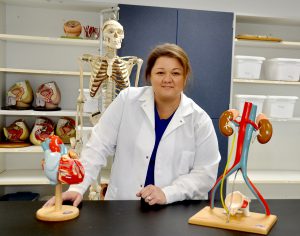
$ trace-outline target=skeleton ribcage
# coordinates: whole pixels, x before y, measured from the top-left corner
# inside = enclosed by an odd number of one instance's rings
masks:
[[[130,86],[129,75],[127,67],[125,61],[119,58],[116,58],[113,63],[111,67],[106,60],[101,60],[101,58],[96,59],[98,60],[93,60],[91,63],[92,67],[92,71],[90,85],[90,96],[93,97],[95,96],[101,85],[105,80],[111,79],[116,82],[115,91],[115,95],[116,95],[123,89]]]

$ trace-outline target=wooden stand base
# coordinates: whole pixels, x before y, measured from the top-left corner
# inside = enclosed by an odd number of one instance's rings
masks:
[[[31,146],[33,144],[26,142],[0,142],[0,148],[19,148]]]
[[[77,207],[66,205],[62,205],[60,210],[59,211],[55,210],[55,206],[50,207],[46,207],[39,209],[36,213],[37,220],[38,219],[44,221],[63,221],[70,220],[76,218],[79,214],[79,210]]]
[[[36,218],[43,221],[63,221],[70,220],[76,218],[79,214],[79,209],[76,207],[68,205],[62,205],[62,184],[58,183],[55,188],[55,205],[50,207],[44,207],[40,209],[36,212]]]
[[[240,231],[255,233],[267,235],[270,230],[276,221],[278,216],[272,215],[266,216],[268,215],[258,213],[250,212],[250,216],[245,216],[241,214],[233,215],[235,216],[230,216],[229,223],[227,220],[227,216],[223,208],[216,208],[212,209],[208,206],[207,206],[190,218],[188,221],[191,224],[213,227],[221,228]]]

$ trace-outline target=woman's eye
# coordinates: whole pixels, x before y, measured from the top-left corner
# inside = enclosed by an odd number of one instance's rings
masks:
[[[182,75],[178,72],[173,72],[172,75],[175,76],[179,76]]]
[[[160,71],[156,73],[159,75],[163,75],[165,73]]]

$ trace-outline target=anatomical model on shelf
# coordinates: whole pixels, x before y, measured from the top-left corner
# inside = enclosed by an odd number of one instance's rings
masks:
[[[55,134],[59,136],[65,144],[68,143],[70,143],[70,139],[74,137],[75,137],[76,133],[75,120],[69,117],[61,117],[58,121],[55,130]]]
[[[143,60],[135,56],[131,56],[121,57],[117,56],[117,50],[121,48],[121,44],[124,37],[124,30],[122,25],[116,20],[108,20],[103,24],[102,31],[103,42],[105,54],[103,55],[96,55],[84,54],[80,59],[80,93],[77,102],[77,109],[76,126],[77,128],[75,145],[77,153],[81,153],[82,139],[83,113],[83,104],[85,100],[83,89],[83,75],[82,62],[88,62],[91,68],[91,74],[89,86],[90,96],[92,97],[100,97],[101,107],[93,113],[91,121],[93,125],[96,124],[101,115],[119,93],[122,90],[130,86],[130,77],[133,67],[137,65],[135,80],[135,86],[138,86],[140,72]],[[99,194],[99,189],[98,185],[93,185],[95,186],[97,194],[92,190],[90,196],[94,196],[96,197],[89,197],[93,199],[98,199]]]
[[[50,119],[46,117],[37,117],[33,128],[30,134],[30,140],[32,144],[37,145],[41,145],[41,143],[45,141],[49,136],[54,134],[54,129],[55,125],[53,121]]]
[[[243,112],[240,118],[238,110],[233,109],[223,112],[219,120],[219,127],[222,134],[226,136],[230,136],[234,134],[230,151],[224,172],[217,180],[211,191],[210,200],[210,207],[206,207],[190,218],[189,223],[193,224],[244,231],[263,234],[267,234],[277,219],[276,215],[271,215],[269,207],[266,201],[247,175],[247,165],[248,153],[250,144],[254,137],[262,144],[266,143],[271,139],[273,130],[272,125],[269,120],[264,114],[260,114],[256,117],[257,106],[249,102],[245,102]],[[265,210],[265,214],[250,212],[249,207],[250,199],[238,191],[233,191],[228,194],[224,203],[223,196],[223,188],[225,180],[232,174],[241,170],[244,181],[253,194],[258,200]],[[216,190],[220,186],[220,195],[223,208],[218,208],[214,206],[214,202]],[[228,166],[231,160],[233,149],[235,143],[236,133],[238,133],[238,138],[236,148],[236,155],[232,165],[228,170]]]
[[[70,20],[64,23],[64,32],[66,36],[66,37],[71,38],[78,38],[80,35],[82,31],[82,27],[80,22],[75,20]]]
[[[61,139],[57,136],[53,135],[48,138],[42,143],[42,147],[44,151],[44,159],[42,164],[45,174],[49,180],[51,185],[55,185],[55,205],[53,206],[40,208],[36,213],[36,217],[40,220],[47,221],[63,221],[73,219],[79,215],[79,211],[77,207],[66,205],[62,205],[62,184],[77,184],[82,182],[84,178],[84,170],[82,165],[78,158],[77,154],[72,150],[68,151]]]
[[[39,86],[36,92],[36,105],[33,110],[50,111],[56,111],[62,109],[58,107],[58,106],[61,100],[61,95],[60,90],[56,83],[53,81],[42,84],[42,85]]]
[[[3,127],[3,132],[5,137],[5,141],[4,142],[0,142],[0,148],[9,148],[24,147],[32,145],[28,142],[29,132],[30,132],[28,126],[25,121],[26,120],[20,119],[18,119],[8,126],[7,127]]]
[[[28,80],[18,82],[14,84],[14,85],[10,87],[7,93],[6,104],[7,106],[2,109],[5,109],[22,110],[27,109],[31,109],[32,102],[34,97],[33,98],[33,93],[32,88]]]

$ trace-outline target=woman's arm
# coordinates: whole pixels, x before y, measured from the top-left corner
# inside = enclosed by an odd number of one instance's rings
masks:
[[[107,157],[114,155],[116,146],[117,138],[123,111],[125,101],[128,93],[128,89],[125,89],[120,93],[104,112],[96,126],[92,130],[91,136],[83,150],[81,156],[81,160],[85,170],[85,176],[84,180],[81,184],[73,185],[69,187],[68,191],[74,191],[80,193],[82,196],[92,182],[96,180],[99,172],[103,166],[106,166],[107,162]]]

